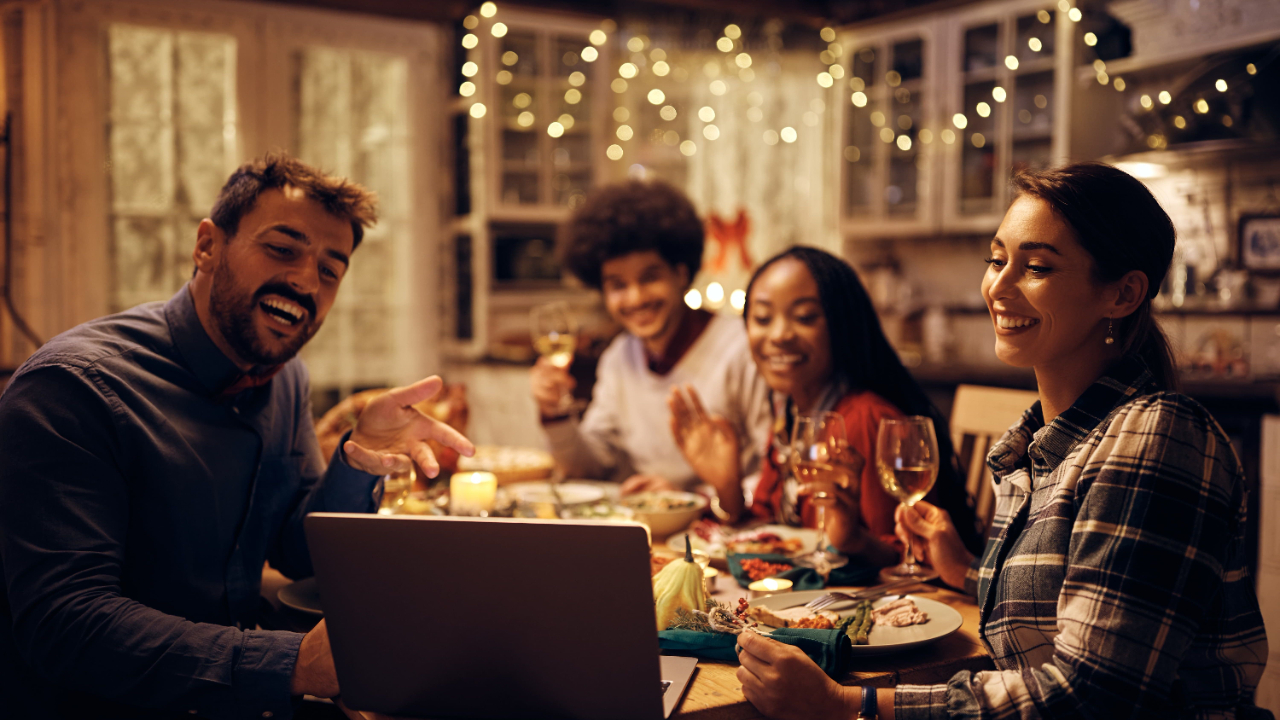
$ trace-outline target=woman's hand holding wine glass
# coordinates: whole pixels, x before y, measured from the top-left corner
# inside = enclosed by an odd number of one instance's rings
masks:
[[[897,535],[913,549],[915,557],[932,566],[944,582],[957,589],[962,589],[967,572],[975,557],[967,550],[947,512],[928,502],[921,500],[912,505],[899,505],[895,515]]]
[[[939,470],[939,452],[932,419],[921,416],[911,416],[903,419],[882,418],[877,437],[876,456],[877,469],[883,489],[909,508],[923,498],[933,486]],[[901,565],[883,570],[884,575],[890,577],[912,577],[926,579],[934,575],[933,568],[916,563],[912,547],[912,533],[907,533],[905,551]]]
[[[827,551],[829,541],[826,528],[826,509],[836,504],[836,494],[840,488],[849,488],[852,478],[844,462],[850,457],[843,419],[839,414],[827,412],[811,417],[796,417],[793,429],[790,469],[800,487],[801,494],[808,496],[816,509],[820,537],[817,546],[811,553],[795,558],[798,565],[816,568],[822,574],[847,564],[848,560],[844,555]]]

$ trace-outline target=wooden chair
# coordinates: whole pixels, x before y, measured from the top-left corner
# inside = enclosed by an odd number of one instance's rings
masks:
[[[975,500],[976,514],[984,533],[990,525],[994,511],[994,492],[991,472],[986,463],[986,458],[991,446],[1007,431],[1038,398],[1037,392],[1032,391],[959,384],[956,390],[950,421],[953,444],[966,479],[966,489]]]

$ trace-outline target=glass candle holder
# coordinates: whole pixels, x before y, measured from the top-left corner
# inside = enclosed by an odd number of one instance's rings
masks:
[[[463,472],[452,475],[450,482],[450,514],[456,516],[474,516],[487,517],[492,513],[495,504],[497,485],[496,475],[489,472]]]

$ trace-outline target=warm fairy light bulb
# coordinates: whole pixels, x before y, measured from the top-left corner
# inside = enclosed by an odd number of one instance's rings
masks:
[[[952,121],[956,128],[963,129],[967,127],[967,117],[961,113],[957,113],[953,115]]]
[[[824,71],[819,73],[817,76],[817,81],[820,86],[824,88],[829,88],[833,86],[834,80],[830,74],[830,73]]]
[[[1158,98],[1161,104],[1167,105],[1171,103],[1171,94],[1167,91],[1162,91],[1158,94]]]
[[[612,114],[615,121],[622,123],[627,121],[630,115],[629,110],[625,107],[616,107]]]
[[[461,39],[461,45],[467,49],[474,49],[478,44],[478,37],[472,33],[468,33]]]
[[[1124,79],[1118,77],[1113,80],[1113,85],[1116,90],[1122,92],[1126,89],[1126,83]]]
[[[470,81],[462,82],[459,88],[459,95],[463,97],[470,97],[476,92],[476,85]]]
[[[532,102],[532,97],[527,93],[522,92],[513,97],[512,103],[517,108],[528,108]]]
[[[461,70],[462,75],[466,77],[474,77],[478,71],[478,65],[472,61],[468,61],[462,65]]]
[[[502,63],[507,66],[513,66],[517,64],[519,60],[518,54],[513,51],[506,51],[501,57]]]
[[[640,36],[636,36],[629,39],[626,44],[627,49],[632,52],[635,53],[641,52],[644,48],[645,44],[644,40]]]
[[[986,140],[983,134],[979,133],[974,133],[971,137],[971,142],[975,148],[980,148],[984,147]]]
[[[1082,13],[1079,8],[1073,7],[1068,11],[1068,15],[1069,19],[1073,22],[1079,22],[1082,18]]]
[[[686,140],[680,143],[679,148],[680,152],[687,157],[695,154],[697,149],[696,144],[690,140]]]
[[[1196,112],[1200,114],[1205,114],[1209,112],[1209,106],[1207,101],[1202,98],[1197,100],[1194,104],[1194,108]]]
[[[615,78],[610,85],[611,89],[616,93],[620,94],[626,92],[628,84],[623,78]]]
[[[896,143],[898,148],[903,151],[909,151],[913,145],[910,137],[904,134],[897,136]]]
[[[794,128],[787,126],[782,129],[779,134],[782,140],[787,143],[795,143],[798,137],[797,131]]]
[[[611,160],[618,161],[624,156],[624,152],[621,146],[616,144],[611,144],[606,151],[606,156]]]
[[[735,64],[741,68],[747,68],[751,66],[752,62],[751,56],[745,52],[741,52],[735,58]]]
[[[739,26],[735,24],[729,24],[724,29],[724,36],[733,39],[737,39],[741,37],[741,30]]]
[[[724,297],[724,293],[723,286],[718,282],[712,282],[707,287],[705,295],[707,300],[711,303],[718,303],[723,301]]]
[[[949,145],[954,143],[956,138],[955,133],[951,129],[947,128],[940,131],[940,136],[944,143]]]
[[[1140,103],[1143,108],[1149,110],[1153,107],[1153,102],[1151,96],[1146,94],[1143,94],[1140,99]]]
[[[890,128],[886,127],[879,130],[879,138],[886,144],[894,142],[895,138],[895,132]]]
[[[1028,45],[1030,49],[1034,52],[1040,52],[1043,47],[1042,43],[1040,39],[1035,37],[1033,37],[1028,40]]]
[[[1083,36],[1083,40],[1086,45],[1091,47],[1096,46],[1097,42],[1097,37],[1095,33],[1091,32],[1086,32]]]
[[[654,105],[661,105],[665,100],[665,95],[662,90],[655,88],[649,91],[647,98],[650,103]]]
[[[1019,66],[1019,62],[1016,56],[1008,55],[1005,59],[1005,63],[1006,67],[1010,70],[1017,70]]]
[[[473,15],[467,15],[462,22],[465,29],[472,30],[479,26],[479,19]]]
[[[486,106],[482,103],[477,102],[470,107],[469,114],[474,118],[478,119],[484,117],[487,111]]]
[[[1004,102],[1007,96],[1004,88],[1000,86],[995,86],[992,91],[992,95],[994,99],[998,102]]]
[[[836,33],[834,29],[830,27],[823,27],[820,31],[820,36],[824,42],[832,43],[836,38]]]
[[[597,29],[591,32],[588,37],[590,43],[595,46],[603,45],[607,40],[607,35],[603,30]]]
[[[547,132],[550,137],[555,138],[561,137],[564,133],[565,127],[559,122],[553,122],[548,125]]]
[[[985,102],[978,102],[975,109],[978,115],[984,118],[989,117],[991,113],[991,108],[989,104]]]
[[[1225,79],[1217,79],[1215,83],[1215,88],[1220,92],[1226,92],[1228,88],[1228,85]]]
[[[928,129],[922,129],[919,133],[919,139],[922,144],[929,144],[932,140],[932,132]]]
[[[634,135],[633,129],[628,125],[624,124],[619,126],[616,131],[616,136],[623,141],[629,141]]]
[[[741,314],[745,306],[746,294],[744,290],[740,289],[735,289],[730,295],[730,304],[733,309]]]
[[[853,105],[860,108],[866,106],[868,101],[864,92],[859,91],[853,93],[851,96],[851,101]]]
[[[585,82],[586,78],[585,74],[580,71],[573,71],[568,77],[569,85],[576,87],[581,87]]]
[[[777,131],[770,129],[763,132],[763,140],[767,145],[774,146],[779,142],[779,135]]]
[[[704,106],[698,110],[698,118],[704,122],[712,122],[715,118],[715,113],[714,109],[708,106]]]
[[[565,102],[572,105],[580,102],[582,98],[582,92],[574,88],[570,88],[564,95]]]
[[[713,95],[722,96],[727,92],[727,86],[722,80],[715,80],[711,82],[709,87],[710,91]]]
[[[684,295],[684,301],[689,308],[696,310],[702,308],[702,297],[700,292],[696,289],[691,289]]]
[[[557,122],[566,130],[572,129],[575,123],[575,120],[573,116],[568,114],[563,114],[557,118]]]
[[[659,115],[664,121],[673,121],[678,115],[677,111],[672,105],[666,105],[661,108]]]
[[[517,124],[522,127],[529,127],[533,125],[535,121],[535,117],[533,113],[528,111],[522,111],[517,118]]]
[[[481,6],[479,10],[480,15],[487,18],[494,17],[497,12],[497,5],[493,2],[484,2]]]
[[[635,77],[638,72],[637,66],[632,63],[628,62],[621,65],[618,72],[622,78],[630,79]]]
[[[716,48],[723,52],[730,52],[733,48],[733,40],[727,37],[721,37],[716,42]]]
[[[580,57],[587,62],[593,62],[598,59],[598,51],[593,46],[585,46],[580,53]]]
[[[507,26],[503,23],[499,22],[493,25],[491,29],[491,34],[497,38],[502,38],[507,34],[508,30]]]
[[[706,139],[713,141],[719,138],[720,134],[719,128],[713,124],[709,124],[703,127],[703,134]]]
[[[670,67],[667,62],[659,60],[653,63],[652,70],[654,74],[660,77],[666,76],[670,71]]]

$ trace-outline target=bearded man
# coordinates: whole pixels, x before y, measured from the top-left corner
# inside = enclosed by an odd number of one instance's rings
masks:
[[[432,476],[439,467],[426,441],[434,439],[467,455],[475,450],[459,433],[410,407],[440,388],[437,376],[391,391],[371,403],[325,467],[312,429],[308,374],[296,354],[322,325],[365,229],[377,220],[373,195],[352,182],[325,175],[289,156],[273,155],[248,163],[232,174],[196,235],[194,277],[173,298],[82,324],[48,342],[14,376],[0,400],[0,683],[4,712],[15,717],[289,717],[299,695],[336,696],[338,689],[323,623],[307,635],[255,629],[264,559],[291,578],[312,574],[301,523],[313,511],[373,512],[380,494],[379,477],[414,460]]]

